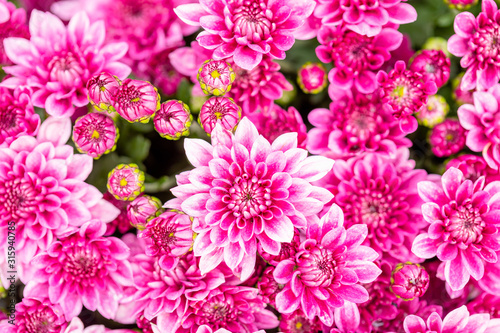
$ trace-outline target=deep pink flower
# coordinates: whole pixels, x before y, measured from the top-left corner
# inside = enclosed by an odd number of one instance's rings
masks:
[[[112,103],[111,98],[112,92],[116,90],[121,84],[121,81],[117,77],[105,72],[102,72],[91,77],[87,82],[88,98],[90,102],[96,110],[101,111],[107,111],[111,112],[110,108]]]
[[[298,71],[297,82],[302,91],[309,94],[317,94],[324,90],[324,89],[328,84],[326,70],[323,65],[319,63],[315,63],[307,62]]]
[[[417,297],[421,297],[426,292],[429,285],[429,276],[424,267],[423,267],[418,264],[414,264],[410,262],[397,264],[392,273],[391,282],[391,290],[396,296],[406,301],[415,299]]]
[[[19,86],[26,86],[33,90],[32,101],[34,106],[45,108],[48,114],[59,117],[71,116],[76,108],[88,105],[86,85],[91,76],[105,71],[122,79],[129,75],[131,69],[120,61],[127,49],[125,43],[118,43],[104,44],[105,32],[104,23],[100,21],[90,24],[88,16],[84,13],[79,13],[73,17],[67,27],[55,15],[34,10],[30,20],[31,40],[13,37],[5,39],[4,43],[6,54],[15,65],[3,68],[5,72],[14,76],[3,81],[1,85],[10,88],[15,88]],[[40,40],[47,41],[42,44]]]
[[[282,314],[281,320],[279,328],[281,333],[319,333],[322,331],[322,327],[321,323],[318,318],[311,319],[307,318],[302,311],[299,309],[290,314]]]
[[[197,78],[204,93],[208,95],[222,96],[231,89],[231,85],[235,79],[235,75],[233,69],[226,61],[209,59],[203,63],[198,72]]]
[[[412,60],[409,69],[415,72],[418,72],[424,75],[424,80],[430,80],[435,82],[438,88],[443,86],[448,80],[450,76],[450,66],[451,68],[450,60],[443,51],[439,50],[421,50]]]
[[[305,148],[307,140],[307,129],[298,110],[293,107],[289,107],[287,112],[275,103],[269,110],[262,112],[256,112],[249,115],[249,119],[254,123],[258,130],[267,140],[271,142],[284,133],[292,132],[296,132],[298,137],[298,148]]]
[[[144,183],[145,177],[144,172],[140,170],[136,164],[132,163],[130,164],[120,164],[110,171],[108,175],[107,188],[108,190],[116,199],[126,201],[132,201],[144,191]]]
[[[191,125],[193,119],[188,105],[179,100],[170,100],[161,104],[159,109],[156,113],[153,120],[156,131],[163,137],[172,140],[178,140],[180,137],[189,135],[189,128]]]
[[[398,120],[394,118],[391,111],[384,108],[377,92],[371,95],[362,94],[356,91],[347,91],[337,90],[332,98],[332,102],[329,109],[313,109],[308,116],[308,120],[315,127],[308,132],[307,148],[310,152],[327,156],[334,158],[354,156],[362,152],[383,152],[389,155],[394,155],[399,147],[411,147],[411,142],[400,129]]]
[[[29,38],[30,34],[28,28],[26,24],[26,12],[23,8],[18,8],[12,3],[8,1],[4,0],[0,0],[0,65],[12,64],[7,55],[5,51],[3,41],[7,38],[12,37]]]
[[[470,154],[465,154],[457,157],[449,161],[446,165],[446,169],[453,167],[457,168],[463,173],[465,178],[470,180],[474,183],[480,176],[485,176],[485,180],[486,184],[487,184],[493,181],[500,180],[500,172],[489,167],[483,157]]]
[[[33,280],[29,281],[24,291],[25,296],[35,298],[48,297],[53,304],[60,304],[68,321],[79,314],[83,306],[93,311],[98,310],[100,314],[107,318],[113,318],[117,310],[119,297],[122,297],[123,287],[132,285],[132,271],[128,259],[130,250],[120,239],[113,237],[102,237],[106,229],[105,224],[98,220],[93,220],[86,223],[76,232],[55,242],[44,252],[34,257],[31,263],[37,270]]]
[[[34,112],[34,110],[29,93],[23,89],[17,89],[13,91],[5,88],[0,87],[0,147],[11,142],[21,135],[36,135],[40,124],[40,116]]]
[[[314,12],[315,16],[322,19],[323,25],[342,25],[355,32],[362,35],[374,36],[380,33],[383,26],[389,23],[397,25],[414,22],[417,17],[417,12],[411,5],[404,3],[408,0],[356,0],[352,1],[334,0],[317,0],[318,4]]]
[[[427,176],[425,170],[415,169],[415,162],[409,158],[409,149],[399,149],[393,158],[379,153],[369,153],[353,157],[347,160],[337,160],[329,176],[322,179],[318,184],[331,190],[335,196],[333,202],[339,205],[346,217],[346,227],[363,224],[368,227],[369,233],[363,244],[372,247],[382,257],[393,258],[400,262],[417,259],[411,256],[410,248],[412,240],[420,231],[426,225],[422,218],[419,207],[422,202],[417,193],[416,184],[421,181],[426,180]]]
[[[212,134],[212,146],[202,140],[185,139],[185,148],[188,159],[196,168],[177,176],[178,186],[170,190],[177,198],[167,203],[167,207],[181,210],[194,218],[193,229],[198,235],[195,240],[194,249],[195,256],[201,256],[200,267],[202,273],[209,272],[223,261],[243,280],[250,276],[255,266],[257,247],[257,240],[267,253],[278,255],[282,242],[290,242],[294,234],[294,227],[306,227],[308,219],[312,219],[332,197],[328,191],[310,184],[324,176],[332,167],[333,161],[323,157],[307,157],[307,151],[297,147],[297,133],[289,133],[281,135],[271,144],[263,136],[259,136],[257,129],[247,118],[243,118],[234,134],[224,130],[218,125]]]
[[[77,119],[73,128],[73,141],[78,151],[86,154],[94,158],[98,158],[103,155],[111,152],[116,149],[116,143],[119,137],[119,132],[112,118],[105,114],[101,113],[89,113]]]
[[[454,291],[462,290],[471,276],[478,281],[484,276],[484,262],[494,263],[498,261],[496,251],[500,250],[500,240],[499,236],[500,198],[496,195],[500,187],[500,182],[492,182],[485,186],[485,178],[481,177],[473,183],[471,180],[465,179],[463,174],[459,169],[450,168],[443,174],[440,185],[429,181],[423,181],[418,184],[418,190],[420,197],[426,202],[422,206],[422,213],[424,218],[430,225],[427,233],[423,233],[415,238],[412,248],[413,253],[422,258],[431,258],[437,255],[440,260],[446,263],[444,272],[446,281]]]
[[[84,182],[92,169],[92,157],[73,153],[73,147],[63,144],[68,140],[71,133],[71,124],[68,118],[57,119],[50,117],[40,126],[37,138],[29,136],[21,136],[6,147],[0,149],[0,220],[0,238],[3,250],[7,245],[7,232],[8,222],[14,221],[16,225],[16,248],[19,278],[24,282],[29,279],[28,264],[34,255],[47,249],[55,239],[75,229],[97,215],[104,223],[112,220],[120,213],[113,205],[102,199],[102,194],[94,187]],[[6,263],[6,256],[0,256],[0,265]],[[3,272],[0,276],[5,277]]]
[[[403,39],[403,35],[395,29],[385,28],[373,37],[361,35],[342,27],[333,27],[323,26],[318,33],[318,41],[322,44],[316,48],[316,53],[319,59],[325,63],[332,63],[334,67],[329,73],[328,77],[331,84],[338,89],[349,89],[353,86],[359,91],[363,93],[371,93],[375,91],[378,86],[377,79],[374,71],[379,70],[385,61],[389,60],[391,56],[389,51],[394,51],[399,47]]]
[[[465,10],[474,5],[478,3],[478,0],[444,0],[448,5],[451,8],[461,10]]]
[[[51,303],[48,299],[38,300],[33,298],[24,297],[21,302],[16,305],[16,332],[31,333],[38,333],[42,332],[51,333],[59,333],[64,331],[68,325],[68,323],[64,316],[63,310],[60,305]],[[3,329],[2,332],[6,332]]]
[[[412,133],[418,128],[418,121],[411,115],[418,112],[421,107],[426,104],[429,96],[435,94],[437,91],[436,83],[420,73],[410,70],[406,70],[406,65],[402,60],[395,63],[395,68],[388,74],[382,71],[378,72],[377,77],[380,87],[383,103],[383,107],[392,112],[399,121],[401,130],[406,133]]]
[[[421,107],[416,115],[419,123],[429,128],[432,128],[438,124],[443,122],[450,109],[449,105],[444,97],[440,95],[433,95],[429,97],[427,103]]]
[[[156,111],[160,109],[160,97],[156,87],[146,81],[126,79],[117,87],[111,90],[111,110],[115,111],[126,120],[130,122],[140,122],[147,123]]]
[[[226,97],[210,97],[202,106],[199,114],[198,121],[205,132],[210,135],[218,123],[225,130],[232,131],[238,124],[241,118],[241,108],[235,103],[233,99]]]
[[[162,202],[158,198],[147,195],[142,195],[127,205],[127,216],[129,220],[131,225],[140,230],[145,229],[147,222],[159,215],[163,212],[162,206]]]
[[[457,153],[465,147],[467,131],[462,127],[457,119],[448,118],[443,122],[435,126],[431,131],[429,138],[432,152],[438,157],[447,157]]]
[[[277,282],[286,286],[276,297],[276,305],[279,312],[288,314],[300,308],[308,319],[312,320],[317,316],[326,325],[330,327],[333,323],[333,310],[343,306],[345,301],[356,303],[366,302],[369,298],[368,292],[362,285],[373,281],[381,274],[381,270],[372,262],[379,256],[374,250],[361,244],[368,235],[368,228],[364,225],[356,225],[346,230],[344,226],[344,217],[340,208],[334,204],[318,223],[309,225],[306,232],[306,240],[302,241],[296,256],[280,262],[274,270],[274,277]]]
[[[458,57],[462,57],[460,63],[462,67],[467,69],[461,83],[461,90],[469,90],[479,87],[486,89],[490,88],[497,83],[500,77],[500,67],[498,63],[500,60],[500,56],[497,51],[496,40],[499,36],[498,31],[500,28],[500,12],[494,0],[482,0],[482,11],[476,19],[473,14],[469,12],[464,12],[457,15],[454,22],[455,35],[450,37],[448,43],[448,49],[450,53]]]
[[[270,59],[267,55],[256,67],[251,70],[246,70],[229,61],[235,73],[236,77],[231,90],[226,96],[233,98],[238,105],[242,108],[243,116],[247,116],[252,113],[260,110],[264,112],[272,108],[273,102],[283,96],[283,91],[289,91],[293,90],[293,86],[287,81],[284,75],[280,71],[280,65]]]
[[[296,1],[292,0],[281,0],[277,1],[265,0],[217,0],[213,1],[201,0],[199,4],[188,4],[179,6],[173,10],[185,22],[192,25],[200,25],[205,30],[198,35],[197,40],[203,48],[214,49],[213,58],[217,60],[228,58],[232,56],[236,64],[243,69],[252,70],[260,63],[264,55],[269,55],[278,59],[285,59],[285,51],[290,49],[294,43],[293,31],[303,25],[307,17],[310,16],[316,4],[313,0]]]
[[[145,253],[149,256],[158,257],[160,267],[165,270],[173,270],[177,265],[180,257],[188,252],[192,248],[194,236],[192,229],[192,222],[190,217],[180,212],[172,211],[167,211],[149,221],[146,225],[144,230],[138,233],[138,238],[144,239],[146,244]]]

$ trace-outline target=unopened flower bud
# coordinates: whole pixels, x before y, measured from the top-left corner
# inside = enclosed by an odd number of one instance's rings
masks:
[[[408,262],[406,263],[401,263],[396,266],[392,273],[391,280],[391,290],[396,296],[405,300],[413,300],[414,298],[423,296],[429,285],[429,275],[421,265]]]
[[[144,195],[137,198],[130,203],[127,207],[127,215],[131,225],[140,230],[143,230],[146,226],[147,222],[161,214],[163,210],[162,207],[162,202],[158,198],[147,195]]]
[[[144,172],[141,171],[137,165],[132,163],[133,164],[121,164],[115,167],[108,175],[108,179],[107,186],[108,190],[116,199],[124,201],[132,201],[144,191],[144,183],[145,177]]]
[[[113,120],[108,115],[101,113],[89,113],[77,119],[73,129],[73,140],[78,151],[89,155],[94,158],[98,158],[103,155],[113,151],[116,149],[116,145],[119,135],[118,129],[115,125]]]
[[[90,102],[96,110],[101,111],[108,111],[111,105],[111,98],[112,92],[116,90],[121,84],[120,80],[115,76],[112,75],[105,72],[103,72],[90,78],[87,84],[88,98]]]
[[[222,96],[230,90],[231,86],[235,79],[235,74],[231,66],[225,60],[215,60],[211,59],[204,62],[204,63],[199,69],[197,77],[203,92],[208,95]]]
[[[212,97],[204,103],[200,111],[198,121],[206,133],[210,135],[217,123],[220,123],[224,129],[232,131],[238,123],[241,117],[241,109],[231,98],[221,97]]]
[[[147,123],[149,120],[160,107],[160,97],[157,90],[153,85],[146,81],[145,81],[127,79],[123,81],[121,86],[114,90],[111,97],[112,103],[112,108],[121,116],[129,122],[142,122]]]
[[[160,108],[156,113],[154,117],[154,126],[157,132],[163,137],[172,140],[178,140],[181,136],[185,136],[189,134],[189,128],[192,122],[192,116],[189,107],[181,101],[177,100],[170,100],[161,104]]]
[[[433,95],[429,97],[427,103],[423,106],[420,109],[416,116],[420,124],[421,124],[429,128],[433,128],[436,125],[444,121],[445,118],[448,113],[450,108],[446,100],[443,96],[439,95]]]
[[[308,62],[299,69],[298,74],[297,81],[300,87],[305,93],[310,94],[317,94],[324,90],[328,83],[327,74],[325,69],[323,65],[319,63],[314,63]]]

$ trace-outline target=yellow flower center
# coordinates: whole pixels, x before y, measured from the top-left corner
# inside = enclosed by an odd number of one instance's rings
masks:
[[[99,132],[96,130],[95,129],[92,133],[91,138],[94,139],[98,139],[100,136]]]
[[[124,178],[123,177],[120,181],[120,186],[124,187],[125,186],[128,184],[127,180]]]
[[[217,71],[219,70],[216,70],[212,71],[210,75],[211,75],[212,78],[216,79],[220,77],[222,75]]]

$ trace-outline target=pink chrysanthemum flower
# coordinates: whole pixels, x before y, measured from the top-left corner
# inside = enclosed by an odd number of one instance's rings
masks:
[[[498,153],[498,148],[500,144],[500,111],[499,107],[500,97],[500,86],[497,85],[488,92],[474,92],[474,105],[468,104],[462,105],[457,111],[460,123],[468,131],[466,140],[466,144],[472,151],[479,152],[483,151],[483,155],[491,168],[499,169],[500,161],[494,152]]]
[[[406,70],[406,65],[402,60],[395,63],[395,68],[388,74],[382,71],[377,74],[377,78],[381,88],[381,95],[384,103],[383,107],[391,111],[399,120],[401,130],[406,133],[412,133],[418,128],[418,121],[411,115],[418,112],[421,107],[426,104],[429,96],[435,94],[437,91],[436,83],[420,73],[410,70]]]
[[[478,0],[444,0],[448,5],[451,9],[465,10],[478,3]]]
[[[401,44],[403,37],[401,33],[394,29],[388,28],[384,28],[380,33],[373,37],[363,36],[342,27],[333,27],[323,26],[318,33],[318,41],[322,44],[316,48],[316,53],[319,59],[325,63],[333,63],[334,67],[329,73],[328,77],[331,84],[338,89],[350,89],[354,86],[359,91],[363,93],[371,93],[375,91],[378,86],[377,79],[374,71],[379,70],[384,63],[390,59],[390,51],[396,50]]]
[[[485,262],[494,263],[498,261],[496,251],[500,250],[500,241],[497,235],[499,231],[500,199],[497,195],[500,182],[492,182],[485,186],[485,180],[482,176],[476,181],[466,180],[462,172],[455,168],[450,168],[443,174],[440,185],[429,181],[418,182],[418,190],[420,197],[426,202],[422,206],[422,213],[424,218],[430,225],[427,233],[423,233],[415,238],[412,248],[413,253],[422,258],[431,258],[437,255],[438,259],[446,263],[444,271],[446,281],[454,291],[462,290],[469,280],[470,276],[477,280],[483,278]]]
[[[279,328],[281,333],[320,333],[323,328],[321,323],[318,318],[310,319],[299,309],[290,314],[282,314]]]
[[[317,94],[324,90],[324,89],[328,84],[326,70],[323,65],[319,63],[314,63],[308,62],[299,69],[297,78],[297,82],[302,91],[308,94]]]
[[[163,211],[162,206],[162,202],[158,198],[147,195],[144,195],[137,198],[129,204],[127,206],[127,216],[129,220],[131,225],[140,230],[145,229],[147,222],[161,214]]]
[[[147,123],[156,111],[160,109],[160,97],[156,87],[146,81],[127,79],[122,82],[122,84],[111,91],[111,109],[116,112],[125,119],[130,122],[142,122]]]
[[[159,258],[159,264],[162,269],[167,270],[174,269],[177,265],[180,257],[188,252],[192,248],[194,236],[192,229],[192,222],[189,216],[180,212],[172,211],[167,211],[149,221],[146,225],[144,230],[138,233],[138,238],[144,239],[146,243],[145,253],[149,256],[155,256]]]
[[[78,151],[86,154],[96,159],[103,155],[111,152],[116,149],[116,143],[119,137],[119,132],[112,118],[105,114],[101,113],[89,113],[77,119],[73,128],[73,140]]]
[[[209,272],[223,261],[243,280],[250,276],[255,265],[258,240],[266,252],[277,256],[282,242],[290,242],[294,234],[294,227],[306,227],[308,218],[313,218],[332,197],[330,192],[309,183],[323,177],[332,167],[333,161],[323,157],[307,157],[307,151],[297,147],[297,134],[291,133],[281,135],[271,144],[264,137],[259,135],[257,129],[247,118],[243,118],[234,134],[224,130],[218,125],[212,134],[212,142],[213,146],[202,140],[185,140],[186,155],[195,169],[179,175],[177,179],[179,185],[171,190],[177,198],[167,203],[167,207],[179,209],[195,218],[193,229],[198,235],[195,240],[194,249],[195,256],[201,256],[200,268],[203,273]]]
[[[24,297],[21,302],[16,305],[16,332],[31,333],[38,333],[42,332],[47,333],[57,333],[64,332],[68,324],[67,320],[65,319],[63,311],[60,305],[51,303],[48,299],[38,300],[34,298]]]
[[[20,38],[7,38],[4,42],[5,50],[9,58],[15,65],[3,68],[5,72],[14,76],[4,80],[1,85],[10,88],[14,88],[18,86],[26,86],[33,90],[32,101],[35,106],[45,108],[48,114],[59,117],[71,116],[74,112],[76,107],[82,107],[88,105],[86,84],[92,75],[105,71],[117,76],[122,79],[129,75],[130,71],[129,67],[119,61],[128,47],[123,43],[104,44],[105,33],[103,21],[99,21],[91,24],[88,17],[85,13],[79,13],[72,18],[69,24],[66,28],[60,19],[49,13],[40,12],[35,10],[32,14],[30,21],[31,40]],[[47,43],[39,43],[44,39]],[[41,27],[51,27],[46,29]]]
[[[286,79],[284,75],[280,72],[280,65],[273,61],[268,57],[264,57],[262,61],[256,67],[251,70],[246,70],[229,61],[235,73],[236,77],[231,90],[226,97],[232,97],[243,110],[243,116],[247,116],[252,113],[259,110],[264,112],[272,108],[273,102],[283,96],[283,91],[292,91],[293,87]]]
[[[449,161],[446,165],[446,169],[453,167],[459,169],[464,175],[465,179],[469,179],[474,183],[480,176],[485,176],[485,180],[486,184],[487,184],[493,181],[500,180],[500,172],[489,167],[483,157],[470,154],[465,154],[457,157]]]
[[[369,232],[364,244],[373,248],[381,257],[394,258],[399,262],[417,259],[411,257],[410,247],[413,239],[425,225],[421,215],[419,207],[422,202],[417,193],[416,184],[421,181],[426,180],[427,176],[426,170],[414,169],[415,162],[409,159],[409,150],[405,148],[398,150],[393,157],[378,153],[369,153],[353,157],[347,160],[337,160],[329,176],[322,179],[319,184],[331,190],[335,196],[333,202],[339,205],[345,214],[347,227],[363,224],[368,227]]]
[[[451,65],[450,60],[443,51],[439,50],[421,50],[412,60],[409,69],[415,72],[423,74],[425,81],[430,80],[435,82],[438,88],[443,86],[448,80],[450,76],[450,69]]]
[[[12,3],[5,0],[0,0],[0,65],[12,64],[5,51],[3,42],[7,38],[12,37],[29,38],[30,34],[26,22],[26,12],[23,8],[18,8]]]
[[[461,84],[464,74],[465,73],[461,73],[452,81],[453,93],[452,91],[452,96],[457,103],[458,105],[469,104],[473,104],[474,102],[473,94],[476,90],[477,89],[467,90],[462,90],[461,88]]]
[[[235,103],[233,99],[226,97],[211,97],[202,105],[198,119],[199,123],[205,132],[210,135],[217,124],[221,125],[223,129],[231,131],[236,127],[241,118],[241,108]]]
[[[274,104],[268,111],[262,112],[256,112],[250,115],[249,118],[254,123],[258,130],[267,140],[271,142],[284,133],[293,132],[297,132],[298,146],[300,148],[305,148],[307,139],[307,129],[298,110],[293,107],[289,107],[287,112],[278,105]]]
[[[101,111],[108,111],[111,105],[111,98],[112,92],[116,90],[121,85],[121,81],[117,77],[105,72],[102,72],[91,77],[87,82],[88,98],[90,102],[96,110]]]
[[[392,273],[391,282],[391,291],[398,297],[406,301],[411,300],[417,297],[421,297],[426,292],[429,285],[429,276],[424,267],[418,264],[414,264],[410,262],[397,264]]]
[[[178,100],[170,100],[161,104],[159,109],[156,113],[153,120],[155,129],[161,136],[170,140],[178,140],[180,137],[189,135],[189,128],[191,125],[193,119],[188,105]]]
[[[93,311],[98,310],[100,314],[107,318],[113,318],[118,308],[118,301],[123,292],[123,287],[132,284],[132,271],[128,259],[130,250],[120,239],[113,237],[102,237],[106,229],[105,224],[98,220],[93,220],[86,223],[76,232],[55,242],[44,252],[34,257],[31,263],[37,270],[33,280],[29,281],[24,291],[25,296],[35,298],[48,297],[53,304],[60,304],[68,321],[79,314],[83,306]]]
[[[382,102],[377,93],[370,95],[362,94],[356,91],[336,91],[329,109],[315,109],[309,113],[308,120],[315,127],[309,131],[307,147],[310,152],[329,156],[333,158],[354,156],[362,152],[383,152],[393,156],[399,147],[411,147],[411,142],[400,129],[398,121],[393,116],[391,111],[384,108]]]
[[[110,171],[108,175],[107,189],[116,199],[126,201],[132,201],[144,191],[144,183],[145,177],[144,172],[140,170],[136,164],[133,163],[129,164],[120,164]]]
[[[380,33],[382,27],[389,23],[397,25],[414,22],[417,17],[417,12],[411,5],[404,3],[408,0],[360,0],[354,1],[332,0],[317,0],[318,4],[314,12],[315,16],[322,19],[323,25],[342,25],[355,32],[361,35],[375,36]]]
[[[174,9],[177,15],[185,22],[192,25],[199,25],[206,30],[198,35],[197,40],[203,48],[214,49],[213,59],[219,60],[227,58],[232,56],[236,64],[243,69],[252,70],[260,63],[264,55],[269,55],[278,59],[285,59],[285,51],[290,49],[294,43],[293,31],[303,25],[307,17],[310,16],[315,6],[315,2],[311,0],[300,1],[288,0],[273,1],[265,0],[218,0],[212,1],[200,0],[201,3],[181,5]]]
[[[111,221],[118,215],[118,211],[113,205],[102,199],[102,194],[94,187],[84,182],[92,169],[92,157],[73,153],[73,147],[63,144],[68,140],[71,133],[71,124],[68,118],[60,119],[49,117],[40,127],[37,138],[29,136],[21,136],[6,147],[0,148],[0,228],[0,240],[3,248],[7,246],[7,230],[9,222],[14,221],[16,225],[16,249],[19,277],[24,283],[29,277],[27,265],[34,255],[45,250],[57,238],[89,221],[95,214],[105,222]],[[0,256],[0,264],[4,264],[7,256]],[[0,274],[4,279],[4,273]]]
[[[36,135],[40,124],[40,119],[39,115],[35,113],[28,91],[21,89],[17,89],[13,91],[5,88],[0,87],[0,148],[4,143],[8,144],[20,136],[25,135]]]
[[[382,271],[372,262],[379,256],[374,250],[366,246],[361,245],[368,233],[367,225],[357,225],[345,230],[344,225],[344,216],[338,205],[333,205],[317,224],[309,224],[306,233],[307,238],[300,244],[298,252],[294,257],[280,262],[274,271],[274,277],[277,282],[286,286],[276,297],[276,305],[279,312],[289,314],[300,308],[308,319],[312,320],[317,316],[326,325],[330,327],[333,323],[333,310],[344,305],[345,301],[356,303],[366,302],[369,298],[368,291],[359,283],[368,283],[375,280]]]
[[[458,120],[449,118],[434,127],[431,131],[429,137],[429,142],[431,146],[431,151],[438,157],[447,157],[457,153],[465,147],[467,131],[461,126]]]
[[[444,97],[440,95],[433,95],[429,97],[427,103],[419,109],[418,113],[415,114],[419,123],[429,128],[432,128],[438,124],[443,122],[450,109],[449,105]]]
[[[484,89],[488,89],[498,82],[500,75],[500,56],[497,49],[497,44],[496,40],[500,37],[499,33],[500,25],[500,12],[494,0],[482,0],[482,11],[476,19],[473,14],[469,12],[465,12],[458,14],[455,18],[454,26],[456,34],[450,37],[448,44],[448,49],[450,53],[458,57],[462,57],[460,63],[462,67],[467,69],[461,83],[461,90],[471,90],[478,86]]]
[[[235,79],[235,75],[233,69],[226,61],[209,59],[201,66],[198,72],[197,78],[204,93],[208,95],[221,96],[231,90],[231,85]]]

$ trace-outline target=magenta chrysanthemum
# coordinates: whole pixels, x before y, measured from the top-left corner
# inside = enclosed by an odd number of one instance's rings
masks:
[[[321,28],[318,34],[318,40],[322,45],[318,46],[316,50],[316,54],[321,61],[325,63],[333,63],[334,67],[330,72],[328,76],[330,83],[334,86],[329,89],[337,88],[340,89],[349,89],[354,86],[359,91],[363,93],[371,93],[375,91],[378,86],[377,79],[374,71],[379,70],[383,64],[391,58],[390,51],[396,50],[401,44],[403,37],[401,33],[394,29],[388,28],[384,28],[380,33],[373,37],[363,36],[344,28],[338,27],[334,28],[325,26]]]
[[[423,106],[420,109],[416,115],[419,123],[427,127],[432,128],[438,124],[443,122],[450,109],[449,105],[444,97],[440,95],[433,95],[429,97],[427,103]]]
[[[308,116],[310,123],[315,127],[309,131],[307,147],[310,152],[333,157],[349,157],[364,152],[384,152],[390,155],[394,155],[399,147],[411,147],[411,142],[400,129],[398,121],[393,116],[391,111],[384,108],[382,102],[377,93],[368,96],[355,91],[353,92],[336,91],[329,109],[313,109]]]
[[[377,78],[381,88],[381,95],[384,103],[383,107],[391,111],[399,120],[401,130],[406,133],[412,133],[418,128],[418,121],[411,115],[418,112],[421,107],[426,104],[429,96],[435,94],[437,91],[436,83],[420,73],[409,70],[406,70],[406,65],[402,60],[395,63],[395,68],[388,74],[382,71],[377,74]]]
[[[353,1],[335,0],[317,0],[318,4],[314,12],[315,16],[322,19],[323,25],[342,25],[355,32],[362,35],[374,36],[380,33],[383,27],[389,23],[397,25],[414,22],[418,16],[416,11],[411,5],[404,3],[408,0],[357,0]]]
[[[473,14],[469,12],[460,13],[455,18],[454,26],[456,34],[450,37],[448,44],[448,49],[450,53],[458,57],[462,57],[460,63],[462,67],[467,69],[461,83],[461,90],[470,90],[479,87],[486,89],[490,88],[498,82],[500,75],[500,56],[497,41],[500,36],[500,12],[494,0],[482,0],[482,11],[476,19]]]
[[[205,30],[196,37],[200,45],[208,49],[214,49],[213,59],[219,60],[231,57],[239,67],[250,70],[256,67],[265,55],[269,55],[275,58],[285,59],[285,51],[290,49],[294,43],[293,31],[303,25],[306,19],[313,11],[315,4],[313,0],[300,1],[288,0],[273,1],[267,0],[218,0],[212,1],[200,0],[200,3],[182,5],[174,9],[177,15],[185,22],[192,25],[200,25]]]
[[[418,264],[413,264],[410,262],[397,264],[392,273],[391,282],[391,290],[396,296],[405,300],[412,300],[417,297],[421,297],[426,292],[429,285],[429,276],[425,269]]]
[[[414,169],[416,163],[409,159],[409,149],[399,149],[393,158],[379,153],[370,153],[350,158],[346,161],[337,160],[329,176],[321,180],[320,184],[331,190],[335,196],[333,202],[339,205],[346,217],[346,227],[361,224],[367,225],[369,232],[364,244],[373,248],[382,256],[402,261],[413,260],[409,249],[413,239],[425,225],[420,213],[419,206],[422,202],[417,193],[416,184],[421,181],[426,180],[427,175],[424,170]]]
[[[34,257],[31,263],[36,269],[33,280],[28,283],[24,291],[26,296],[35,298],[48,297],[53,304],[60,304],[68,321],[79,314],[84,306],[93,311],[98,310],[105,318],[113,318],[117,310],[119,297],[122,297],[123,287],[132,284],[132,271],[128,259],[130,250],[120,239],[113,237],[102,237],[106,229],[105,224],[98,220],[93,220],[86,223],[75,233],[55,242],[46,251]]]
[[[415,72],[419,72],[424,76],[423,80],[428,81],[426,80],[434,81],[438,88],[443,86],[448,80],[450,76],[450,60],[443,51],[439,50],[421,50],[412,60],[409,69]]]
[[[16,332],[31,333],[38,333],[42,332],[47,333],[57,333],[64,332],[68,324],[67,320],[65,319],[63,311],[60,305],[51,303],[48,299],[40,300],[32,298],[26,297],[21,300],[23,301],[16,305]]]
[[[129,122],[149,122],[149,119],[154,115],[156,111],[160,109],[160,97],[157,90],[153,85],[146,81],[127,79],[122,82],[122,84],[112,90],[111,95],[111,103],[112,109]]]
[[[129,164],[121,164],[117,166],[109,172],[107,186],[109,192],[118,200],[129,201],[133,200],[141,194],[144,190],[144,183],[145,177],[144,172],[140,170],[136,164],[133,163]]]
[[[162,206],[162,202],[158,198],[147,195],[144,195],[137,198],[129,204],[127,206],[127,216],[129,220],[131,225],[140,230],[143,230],[146,226],[147,222],[161,214],[163,211]]]
[[[255,265],[257,248],[257,241],[262,245],[265,251],[275,255],[279,254],[281,242],[290,242],[294,234],[294,227],[306,227],[308,217],[313,218],[333,196],[327,191],[309,183],[323,177],[332,167],[333,161],[323,157],[308,157],[305,150],[297,148],[297,134],[291,133],[280,136],[271,144],[263,137],[259,135],[257,129],[247,118],[243,118],[233,135],[219,126],[212,133],[213,146],[201,140],[185,140],[186,155],[196,169],[182,174],[177,178],[179,186],[171,190],[177,198],[166,204],[170,207],[178,209],[195,218],[193,230],[198,233],[194,245],[195,256],[201,256],[200,268],[203,273],[210,271],[223,261],[243,280],[249,277]]]
[[[374,250],[366,246],[361,245],[368,233],[367,227],[363,225],[357,225],[345,230],[344,225],[344,217],[340,207],[333,205],[317,224],[310,224],[307,229],[306,239],[300,244],[298,252],[294,257],[280,262],[274,271],[274,277],[277,282],[286,286],[276,297],[276,307],[282,313],[291,313],[300,308],[308,319],[313,319],[317,316],[326,326],[331,326],[333,322],[333,310],[344,305],[345,301],[360,303],[367,301],[369,297],[368,293],[360,283],[368,283],[375,280],[382,271],[372,262],[379,256]]]
[[[91,77],[87,82],[88,98],[90,102],[96,110],[101,111],[108,111],[111,105],[111,93],[121,85],[121,81],[117,77],[105,72],[102,72]]]
[[[29,38],[30,34],[28,28],[26,24],[26,13],[25,9],[20,8],[16,8],[14,4],[5,0],[0,0],[0,13],[2,13],[0,16],[0,65],[12,64],[7,55],[5,51],[3,42],[7,38],[12,37]]]
[[[429,181],[418,182],[418,190],[420,197],[426,202],[422,206],[422,213],[425,220],[431,224],[427,232],[416,237],[413,243],[412,252],[421,258],[431,258],[437,255],[438,259],[445,262],[444,272],[446,281],[454,291],[462,290],[471,276],[478,281],[483,277],[485,263],[495,263],[499,260],[496,253],[500,248],[499,230],[500,204],[500,199],[497,194],[500,188],[500,181],[492,182],[485,186],[485,180],[483,176],[474,182],[465,179],[463,174],[459,169],[450,168],[443,174],[440,185]]]
[[[5,88],[0,87],[0,148],[4,143],[10,143],[18,137],[24,135],[36,135],[40,124],[40,118],[38,114],[35,114],[31,99],[27,91],[21,89],[17,89],[13,91]]]
[[[319,63],[315,63],[307,62],[298,71],[297,82],[302,91],[309,94],[317,94],[321,92],[328,84],[326,70],[323,65]]]
[[[457,153],[465,147],[467,131],[461,126],[459,121],[455,119],[446,119],[445,121],[435,126],[432,130],[429,136],[429,143],[430,143],[432,152],[438,157],[447,157]]]
[[[222,96],[231,89],[231,85],[235,79],[235,75],[233,69],[226,61],[209,59],[201,66],[198,72],[197,78],[204,93],[208,95]]]
[[[30,25],[31,39],[17,38],[8,38],[4,40],[5,51],[9,58],[15,65],[4,68],[5,72],[13,76],[3,81],[1,85],[10,88],[15,88],[19,86],[26,86],[33,90],[32,101],[35,106],[45,108],[48,114],[59,117],[71,116],[76,108],[88,105],[86,84],[92,75],[105,71],[124,79],[130,72],[130,68],[119,61],[128,47],[122,43],[104,44],[105,33],[103,21],[90,24],[87,14],[81,13],[74,16],[66,28],[61,20],[49,13],[34,11],[31,16]],[[39,40],[45,40],[47,43],[40,43]]]
[[[189,134],[189,127],[191,126],[192,116],[189,107],[181,101],[177,100],[170,100],[161,104],[159,109],[156,113],[153,120],[156,131],[163,137],[172,140],[178,140],[181,136],[185,136]]]
[[[446,169],[453,167],[459,169],[463,173],[465,178],[470,180],[474,182],[481,176],[485,176],[485,180],[486,184],[487,184],[493,181],[500,180],[500,173],[496,170],[489,167],[483,157],[469,154],[465,154],[457,157],[449,161],[446,165]]]
[[[77,119],[73,129],[73,140],[78,151],[86,154],[94,158],[98,158],[104,154],[110,153],[116,149],[116,145],[119,135],[118,129],[115,125],[113,119],[105,114],[99,113],[89,113]]]
[[[241,117],[241,109],[231,98],[223,97],[211,97],[202,105],[198,119],[198,121],[205,132],[210,135],[215,128],[217,124],[221,125],[223,129],[231,131],[236,127]]]

